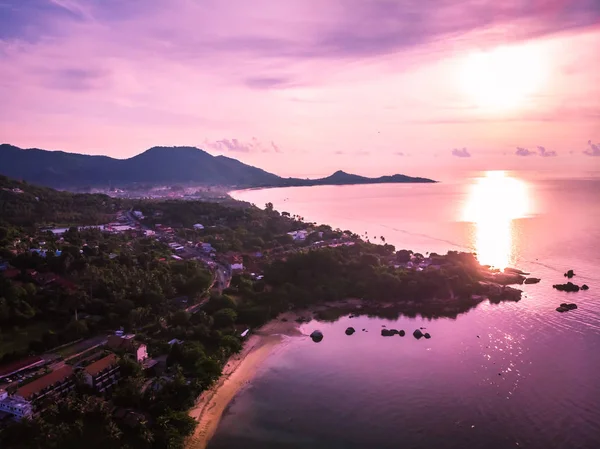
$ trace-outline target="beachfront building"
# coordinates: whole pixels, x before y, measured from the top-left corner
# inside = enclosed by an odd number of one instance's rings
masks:
[[[17,390],[13,398],[18,401],[29,403],[33,411],[37,411],[44,407],[57,398],[65,396],[74,389],[73,370],[71,366],[64,366],[23,386]]]
[[[84,370],[84,382],[101,393],[108,391],[119,382],[121,377],[120,368],[118,364],[118,360],[115,354],[111,354],[87,366]]]

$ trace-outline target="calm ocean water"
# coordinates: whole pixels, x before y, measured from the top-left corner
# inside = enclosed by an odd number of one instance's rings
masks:
[[[317,345],[308,338],[291,338],[281,345],[260,369],[254,381],[236,397],[224,417],[209,449],[422,448],[599,448],[600,440],[600,180],[524,180],[513,174],[490,174],[455,184],[350,186],[277,189],[236,192],[235,197],[261,206],[270,201],[279,210],[303,216],[307,220],[351,230],[377,241],[381,236],[398,248],[440,252],[455,249],[476,251],[482,262],[501,267],[515,266],[543,279],[538,285],[523,285],[524,297],[519,303],[483,304],[456,319],[429,320],[404,318],[394,321],[365,318],[344,318],[334,323],[308,323],[303,330],[321,329],[326,337]],[[571,294],[554,291],[551,284],[564,281],[563,273],[570,268],[576,271],[575,283],[590,285],[590,291]],[[382,325],[411,331],[424,326],[433,337],[429,340],[380,336]],[[561,315],[554,309],[563,301],[577,302],[579,309]],[[369,330],[347,337],[343,331],[348,325]]]

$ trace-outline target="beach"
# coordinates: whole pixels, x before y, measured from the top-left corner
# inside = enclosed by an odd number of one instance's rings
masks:
[[[202,393],[189,413],[198,423],[197,428],[187,444],[187,449],[205,449],[214,434],[221,418],[228,405],[240,390],[244,388],[252,379],[260,366],[277,346],[281,344],[287,337],[303,336],[296,321],[299,315],[292,312],[287,312],[253,332],[245,343],[241,352],[231,357],[225,366],[222,375],[214,386]]]

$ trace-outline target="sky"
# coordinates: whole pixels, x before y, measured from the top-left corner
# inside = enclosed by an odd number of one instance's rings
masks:
[[[466,170],[515,169],[588,173],[600,167],[600,0],[394,0],[0,0],[0,141],[14,145],[127,158],[154,146],[194,145],[215,154],[224,154],[284,176],[320,176],[338,169],[370,176],[395,173],[425,176]]]

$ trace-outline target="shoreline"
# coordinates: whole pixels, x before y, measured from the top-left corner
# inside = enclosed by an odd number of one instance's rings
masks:
[[[232,356],[225,365],[221,376],[215,384],[199,396],[189,414],[198,423],[193,435],[189,438],[186,444],[186,449],[205,449],[218,428],[219,423],[226,408],[240,391],[251,382],[259,368],[272,352],[277,347],[284,342],[286,337],[303,336],[299,328],[300,324],[295,321],[300,315],[293,312],[286,312],[257,329],[246,341],[241,352]]]

